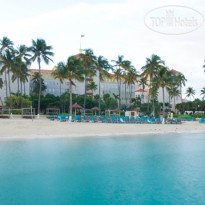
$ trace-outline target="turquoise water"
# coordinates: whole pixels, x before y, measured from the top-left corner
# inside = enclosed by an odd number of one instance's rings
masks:
[[[175,134],[131,137],[111,137],[81,138],[42,140],[0,141],[0,205],[48,205],[52,204],[57,205],[101,205],[112,204],[116,205],[165,204],[182,205],[184,204],[205,205],[205,133],[198,133],[196,134]]]

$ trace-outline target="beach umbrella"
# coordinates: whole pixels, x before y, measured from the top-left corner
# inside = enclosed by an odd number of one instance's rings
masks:
[[[122,111],[118,108],[111,111],[118,113],[119,113],[119,117],[121,112],[124,112]]]
[[[95,115],[96,115],[96,111],[100,111],[101,110],[97,107],[90,108],[92,109],[90,110],[95,111]]]
[[[79,105],[76,103],[74,104],[73,104],[72,108],[74,108],[75,110],[75,117],[76,115],[76,109],[82,109],[83,107]]]

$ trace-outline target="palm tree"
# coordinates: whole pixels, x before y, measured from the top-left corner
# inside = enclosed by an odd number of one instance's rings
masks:
[[[174,98],[174,112],[175,110],[175,97],[182,95],[181,94],[181,93],[177,86],[173,85],[172,85],[168,87],[167,88],[167,89],[171,98]]]
[[[0,39],[0,52],[1,54],[4,50],[4,49],[8,48],[6,49],[12,49],[13,47],[13,42],[7,37],[3,37],[1,41]]]
[[[97,84],[96,86],[95,82],[90,82],[92,83],[88,84],[87,88],[92,91],[92,99],[94,97],[93,92],[93,91],[97,90]]]
[[[168,85],[169,79],[169,72],[168,68],[164,66],[160,66],[159,70],[158,71],[158,72],[156,79],[157,83],[158,81],[158,86],[162,88],[163,105],[163,119],[165,115],[165,87],[169,86]]]
[[[54,54],[52,51],[51,53],[52,47],[47,45],[45,40],[43,39],[37,39],[36,41],[32,40],[32,47],[30,47],[30,51],[33,55],[31,59],[34,63],[35,60],[37,60],[39,68],[39,76],[41,79],[41,63],[42,61],[46,63],[47,64],[49,64],[50,60],[51,62],[52,60],[50,57],[54,56]],[[38,97],[38,114],[40,114],[40,104],[41,86],[41,82],[40,80],[40,85]]]
[[[86,49],[85,48],[84,53],[80,54],[80,57],[82,61],[84,68],[84,76],[85,84],[84,101],[84,110],[86,107],[86,98],[88,82],[88,78],[93,77],[96,73],[96,56],[94,54],[92,49]]]
[[[176,83],[180,88],[181,96],[182,94],[182,86],[185,86],[187,80],[183,74],[181,73],[180,73],[176,75]],[[182,100],[182,95],[181,98]]]
[[[123,61],[124,56],[120,55],[119,55],[117,60],[113,60],[111,61],[115,63],[114,67],[115,66],[116,68],[114,72],[116,81],[117,81],[118,85],[118,93],[119,99],[118,97],[119,101],[118,104],[118,108],[120,108],[121,104],[121,87],[123,75],[122,69],[125,63],[124,59]]]
[[[61,95],[61,83],[62,85],[64,78],[65,80],[66,69],[65,68],[60,66],[61,67],[57,67],[56,70],[51,74],[55,77],[54,78],[59,80],[60,88],[60,97]]]
[[[99,110],[101,110],[101,81],[105,80],[104,79],[104,77],[110,77],[110,75],[108,71],[111,69],[111,65],[109,63],[107,59],[102,56],[100,56],[97,58],[96,65],[96,70],[98,71],[99,77],[98,75],[99,79],[99,86],[98,84],[99,92]]]
[[[127,70],[127,74],[125,78],[125,84],[127,84],[129,88],[130,101],[129,99],[130,103],[131,102],[132,94],[132,85],[135,85],[135,82],[137,82],[137,72],[136,70],[133,66],[131,67]]]
[[[12,50],[13,48],[13,42],[7,37],[3,37],[1,41],[0,39],[0,55],[4,55],[3,54],[6,48],[7,49]],[[4,83],[5,81],[6,93],[6,97],[8,97],[8,93],[7,78],[7,74],[5,70],[5,79]]]
[[[191,101],[191,97],[194,97],[195,93],[195,91],[192,87],[188,87],[186,91],[186,96],[189,97],[190,97],[190,101]]]
[[[140,76],[140,78],[138,82],[140,87],[141,85],[142,87],[142,89],[145,90],[145,86],[148,85],[147,82],[147,78]]]
[[[11,91],[10,76],[10,72],[12,72],[14,68],[15,62],[14,63],[15,55],[15,51],[13,50],[6,49],[3,54],[3,56],[1,53],[0,57],[2,58],[3,67],[2,65],[1,73],[5,72],[6,73],[8,74],[8,84],[9,88],[10,104],[10,109],[12,109],[12,102]]]
[[[153,96],[151,95],[150,94],[150,89],[152,88],[153,82],[152,82],[154,77],[156,77],[158,71],[160,66],[164,65],[165,63],[160,57],[154,54],[150,57],[152,58],[146,58],[146,65],[142,67],[142,69],[143,73],[141,75],[147,79],[149,78],[149,88],[148,103],[149,106],[149,96]],[[153,109],[154,107],[154,100],[152,100],[153,102]],[[153,90],[155,90],[154,88]],[[149,110],[149,107],[148,108]]]
[[[123,84],[125,85],[125,92],[126,106],[127,104],[127,95],[126,97],[127,90],[126,92],[127,88],[127,85],[128,83],[126,79],[130,78],[128,76],[128,70],[132,69],[134,67],[131,65],[131,61],[127,60],[125,60],[122,66],[123,69],[125,69],[121,72],[123,72],[123,76],[124,82]]]
[[[39,72],[35,72],[33,75],[31,80],[34,86],[33,87],[33,94],[34,92],[37,96],[39,94],[40,86],[41,83],[41,94],[40,92],[41,95],[44,93],[42,92],[46,90],[46,85],[44,83],[44,78],[43,80],[42,76],[39,75]]]
[[[204,71],[205,73],[205,64],[203,65]],[[205,62],[205,61],[204,60],[204,62]]]
[[[72,115],[72,88],[73,84],[75,86],[74,80],[77,80],[81,82],[84,80],[83,74],[84,75],[83,65],[80,59],[75,57],[76,56],[72,56],[70,57],[69,57],[66,63],[66,64],[62,62],[58,63],[57,67],[58,67],[66,71],[65,75],[65,79],[68,79],[69,81],[70,89],[69,87],[70,97],[70,110],[69,112],[71,117]]]
[[[203,89],[201,91],[202,98],[204,101],[205,97],[205,87],[203,87]]]

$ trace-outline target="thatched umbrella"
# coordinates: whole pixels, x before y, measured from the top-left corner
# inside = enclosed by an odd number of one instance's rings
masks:
[[[82,109],[83,107],[79,105],[76,103],[74,104],[73,104],[72,108],[74,108],[75,110],[75,117],[76,115],[76,109]]]
[[[120,113],[123,112],[123,111],[118,108],[111,111],[118,113],[119,113],[119,117],[120,115]]]
[[[95,111],[95,115],[96,115],[96,111],[100,111],[101,110],[97,107],[90,108],[92,109],[90,110]]]

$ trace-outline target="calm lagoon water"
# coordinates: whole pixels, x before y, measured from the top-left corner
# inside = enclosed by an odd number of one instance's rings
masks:
[[[159,135],[131,137],[111,137],[81,138],[38,140],[0,141],[0,205],[51,205],[102,205],[106,204],[123,205],[153,204],[180,205],[186,204],[205,205],[205,133],[198,133],[196,134],[179,134]]]

